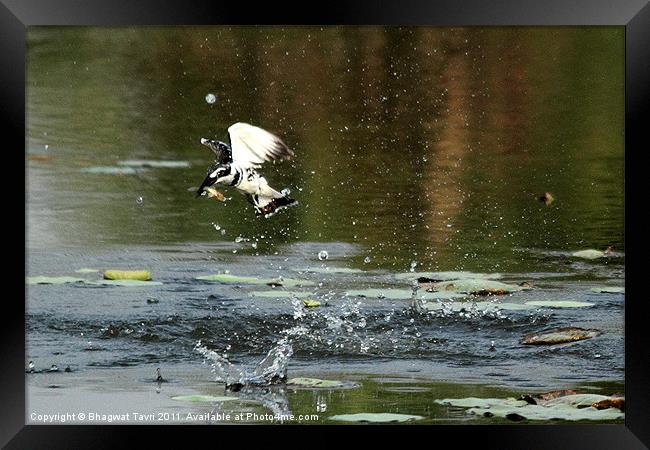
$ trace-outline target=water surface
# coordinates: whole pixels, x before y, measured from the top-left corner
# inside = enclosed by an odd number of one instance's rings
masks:
[[[539,391],[604,380],[623,381],[623,294],[595,294],[591,287],[624,285],[624,239],[623,28],[507,28],[477,29],[338,27],[83,28],[35,27],[28,32],[27,111],[27,275],[99,277],[95,274],[76,274],[75,269],[147,268],[162,285],[141,288],[102,287],[86,285],[29,285],[27,301],[27,356],[40,367],[69,365],[75,370],[202,366],[207,380],[214,376],[194,348],[198,340],[240,367],[254,366],[296,326],[303,331],[292,337],[288,373],[404,376]],[[277,132],[296,153],[294,161],[267,165],[262,172],[277,190],[287,187],[300,204],[265,220],[257,218],[242,196],[226,189],[226,204],[193,197],[212,155],[199,142],[201,136],[227,140],[226,128],[239,120]],[[531,282],[534,288],[496,301],[573,300],[594,303],[590,308],[503,311],[502,315],[460,314],[444,315],[418,314],[409,301],[345,296],[348,289],[410,287],[393,275],[408,271],[414,263],[416,271],[468,271],[504,274],[501,282]],[[324,305],[307,311],[290,298],[260,298],[250,293],[272,288],[213,284],[194,277],[226,271],[244,276],[301,278],[316,283],[305,290]],[[579,326],[604,331],[598,338],[564,346],[522,347],[521,335],[557,326]],[[144,167],[121,174],[92,173],[95,167],[119,167],[127,160],[187,161],[186,168]],[[589,261],[570,257],[571,251],[614,246],[615,257]],[[343,267],[363,270],[352,274],[298,273],[308,267]],[[549,191],[556,200],[547,206],[537,198]],[[407,392],[389,400],[409,404]],[[330,256],[323,262],[317,256],[323,249]],[[204,100],[212,92],[215,103]]]

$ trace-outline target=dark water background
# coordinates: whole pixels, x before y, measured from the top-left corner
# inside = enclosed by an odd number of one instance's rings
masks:
[[[294,342],[294,356],[289,367],[319,373],[331,370],[397,374],[543,388],[572,382],[623,379],[623,295],[590,293],[591,286],[624,284],[624,32],[622,28],[513,28],[471,29],[343,27],[76,28],[36,27],[28,31],[27,112],[27,275],[72,275],[80,268],[149,268],[162,286],[130,288],[65,285],[27,286],[27,356],[45,367],[54,362],[79,369],[201,362],[193,347],[198,339],[238,361],[258,361],[292,325],[304,323],[309,335]],[[418,271],[457,270],[504,273],[508,282],[533,281],[535,289],[504,300],[576,300],[596,303],[592,308],[506,312],[503,317],[422,317],[411,310],[407,301],[346,298],[345,289],[396,285],[393,273],[407,271],[414,260]],[[192,195],[204,176],[211,154],[199,142],[201,136],[227,140],[226,127],[241,120],[278,133],[296,153],[294,161],[265,166],[262,173],[277,190],[287,187],[301,204],[263,221],[235,191],[225,205]],[[301,277],[323,284],[310,290],[329,305],[296,320],[290,299],[251,298],[251,289],[197,282],[193,277],[227,270],[236,275]],[[520,335],[552,326],[583,326],[603,329],[601,337],[560,348],[521,347]],[[126,175],[87,173],[83,169],[139,159],[188,161],[187,168],[150,168]],[[326,265],[364,269],[367,273],[355,275],[298,274],[294,269],[323,265],[316,256],[321,249],[330,252]],[[613,246],[617,257],[586,262],[569,257],[572,250]],[[557,199],[548,207],[536,199],[547,190]],[[204,100],[210,92],[218,98],[213,105]]]

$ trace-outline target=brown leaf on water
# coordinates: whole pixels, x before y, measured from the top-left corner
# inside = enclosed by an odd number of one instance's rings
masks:
[[[597,409],[606,409],[611,407],[616,408],[624,412],[625,410],[625,397],[613,397],[612,398],[593,403],[591,406]]]
[[[554,201],[555,200],[553,196],[550,192],[545,192],[543,195],[538,198],[539,201],[543,203],[547,206],[551,205]]]
[[[534,396],[540,400],[547,401],[552,399],[569,395],[573,395],[577,394],[577,391],[568,389],[569,390],[558,390],[540,394]]]
[[[530,333],[523,336],[521,343],[525,345],[552,345],[572,342],[591,338],[600,335],[601,331],[593,329],[586,329],[575,327],[565,327],[547,330],[537,333]]]
[[[565,396],[569,395],[573,395],[577,393],[577,391],[568,389],[566,390],[560,390],[552,391],[544,393],[536,394],[526,394],[523,395],[518,399],[526,401],[529,404],[536,405],[556,398]]]
[[[27,156],[28,161],[29,160],[36,161],[49,161],[53,159],[54,159],[54,157],[50,155],[31,154]]]

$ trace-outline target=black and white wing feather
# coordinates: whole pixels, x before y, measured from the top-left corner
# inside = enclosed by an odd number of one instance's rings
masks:
[[[247,167],[258,168],[265,162],[278,159],[287,160],[291,158],[294,154],[280,138],[258,127],[253,126],[249,124],[239,122],[234,124],[228,128],[232,151],[232,158],[235,163],[242,167]]]

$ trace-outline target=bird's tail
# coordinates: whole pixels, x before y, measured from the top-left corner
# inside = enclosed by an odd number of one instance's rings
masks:
[[[275,191],[273,192],[278,195],[270,196],[257,195],[252,197],[252,202],[255,207],[255,211],[257,216],[271,217],[277,211],[296,204],[299,202],[287,195],[280,194]]]

